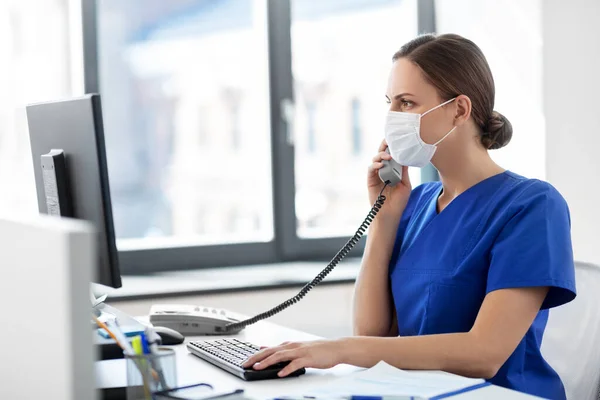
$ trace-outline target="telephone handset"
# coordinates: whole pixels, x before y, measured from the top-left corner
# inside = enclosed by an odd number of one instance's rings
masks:
[[[381,160],[384,165],[378,172],[380,178],[384,183],[388,183],[390,186],[394,186],[402,181],[402,165],[395,161],[396,160],[390,159],[392,160]],[[389,155],[389,148],[386,148],[386,151]]]

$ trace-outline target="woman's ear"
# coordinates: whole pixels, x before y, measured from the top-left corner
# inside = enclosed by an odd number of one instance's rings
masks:
[[[458,127],[468,121],[471,115],[472,105],[471,101],[469,97],[465,95],[458,95],[455,101],[456,105],[455,123]]]

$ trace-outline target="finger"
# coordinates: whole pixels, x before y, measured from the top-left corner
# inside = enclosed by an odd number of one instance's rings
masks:
[[[258,352],[248,358],[242,365],[243,368],[247,368],[251,367],[258,362],[259,362],[264,359],[271,355],[274,351],[270,349],[266,349]]]
[[[386,140],[384,139],[381,143],[379,147],[379,150],[377,151],[381,152],[385,151],[385,150],[388,146]]]
[[[254,365],[254,369],[259,370],[263,369],[283,361],[287,361],[292,360],[297,356],[297,352],[294,350],[283,350],[285,351],[280,351],[276,353]]]
[[[369,172],[376,171],[382,168],[385,165],[381,162],[375,162],[369,166]]]
[[[391,159],[391,155],[389,153],[385,152],[381,152],[374,156],[372,160],[373,162],[377,162],[383,160],[389,160]]]
[[[383,163],[372,163],[368,168],[368,176],[369,176],[376,173],[383,167]]]
[[[267,348],[260,351],[256,353],[247,359],[242,365],[243,368],[247,368],[252,366],[255,364],[277,352],[281,348],[277,347],[273,347],[271,348]]]
[[[280,347],[283,349],[293,349],[297,348],[301,346],[301,343],[296,342],[292,342],[286,341],[287,342],[283,342],[279,347]]]
[[[284,377],[289,375],[298,370],[307,366],[308,366],[308,364],[307,359],[303,358],[298,358],[289,363],[285,368],[278,372],[278,376],[280,377]]]
[[[407,186],[410,186],[410,178],[408,170],[409,167],[407,166],[402,166],[402,183]]]

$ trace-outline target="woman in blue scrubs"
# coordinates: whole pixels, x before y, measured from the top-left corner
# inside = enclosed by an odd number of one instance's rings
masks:
[[[390,104],[384,140],[368,171],[368,189],[373,204],[384,186],[377,176],[383,161],[393,158],[404,166],[402,184],[385,188],[386,202],[371,226],[355,291],[354,337],[304,343],[290,343],[261,351],[245,364],[260,369],[281,361],[292,360],[280,375],[284,376],[301,367],[328,368],[341,362],[370,368],[381,360],[402,369],[442,370],[467,376],[484,378],[495,384],[551,399],[565,399],[565,392],[559,376],[543,358],[540,349],[549,309],[571,301],[575,296],[574,270],[568,206],[562,196],[548,183],[522,177],[499,166],[489,157],[488,150],[501,148],[511,140],[512,128],[508,120],[494,109],[494,81],[485,57],[474,43],[457,35],[425,35],[408,42],[394,56],[386,97]],[[427,183],[412,190],[407,167],[424,167],[430,161],[439,172],[441,182]]]

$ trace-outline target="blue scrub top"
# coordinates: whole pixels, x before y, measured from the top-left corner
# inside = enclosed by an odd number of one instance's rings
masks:
[[[490,382],[497,385],[551,399],[565,399],[565,391],[559,376],[542,357],[540,347],[550,308],[569,302],[575,298],[575,281],[568,206],[560,194],[548,183],[523,177],[507,171],[482,181],[459,195],[441,213],[437,213],[437,200],[442,191],[441,182],[427,183],[414,189],[401,219],[390,263],[391,288],[397,316],[399,336],[429,335],[470,331],[486,294],[499,289],[550,286],[548,294],[534,322],[514,352]]]

